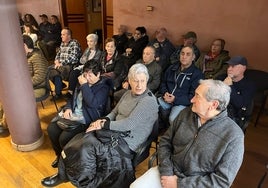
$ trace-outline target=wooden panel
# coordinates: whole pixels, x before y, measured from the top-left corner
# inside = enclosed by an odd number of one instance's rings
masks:
[[[82,22],[77,22],[73,21],[75,22],[70,22],[68,23],[68,27],[72,30],[73,36],[74,39],[78,40],[83,50],[87,47],[86,38],[87,34],[85,26],[86,25]]]
[[[85,12],[86,5],[85,7],[85,1],[83,0],[66,0],[66,10],[68,13],[75,14],[80,14],[81,12]]]
[[[108,25],[106,26],[107,30],[107,38],[109,38],[113,36],[113,26]]]
[[[79,41],[83,50],[87,47],[86,41],[87,31],[87,25],[86,8],[86,4],[85,0],[62,0],[61,2],[63,15],[64,19],[64,25],[68,27],[72,30],[72,37],[77,40]]]

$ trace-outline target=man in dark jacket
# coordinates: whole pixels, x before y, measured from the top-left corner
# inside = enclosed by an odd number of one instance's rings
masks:
[[[144,175],[133,183],[130,188],[150,187],[159,188],[165,187],[170,188],[199,188],[216,187],[227,188],[231,186],[243,161],[244,147],[244,137],[243,133],[237,124],[229,118],[226,110],[230,99],[231,88],[219,80],[211,80],[202,80],[196,90],[193,98],[191,99],[192,107],[184,109],[165,133],[160,140],[158,152],[159,162],[159,166],[152,168]]]
[[[226,63],[230,65],[229,66],[227,70],[227,75],[224,80],[224,84],[225,83],[231,87],[231,94],[230,103],[228,106],[228,113],[231,118],[240,126],[243,131],[245,131],[248,122],[252,112],[253,104],[253,100],[255,92],[255,86],[253,82],[248,78],[244,76],[244,73],[248,64],[246,58],[242,56],[236,56],[232,58]]]
[[[203,73],[197,68],[195,66],[192,62],[193,62],[195,58],[194,49],[191,47],[187,46],[182,48],[179,56],[180,62],[169,67],[166,71],[163,78],[160,86],[159,93],[161,95],[158,99],[160,106],[160,115],[165,122],[168,117],[169,121],[170,126],[171,125],[182,109],[190,105],[190,99],[194,96],[194,92],[198,85],[198,81],[203,78]]]

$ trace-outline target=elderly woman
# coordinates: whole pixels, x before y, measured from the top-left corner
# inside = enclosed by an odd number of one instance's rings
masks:
[[[100,62],[102,66],[103,71],[101,75],[112,79],[114,84],[114,88],[116,89],[120,88],[123,81],[127,75],[127,69],[125,65],[124,64],[122,56],[120,55],[116,49],[116,44],[115,39],[111,38],[107,38],[105,41],[105,50],[102,54],[100,60]]]
[[[75,158],[75,160],[71,165],[69,159],[74,158],[74,156],[68,156],[68,149],[64,147],[62,159],[59,164],[59,173],[55,175],[42,180],[42,184],[45,186],[55,186],[65,181],[69,181],[77,187],[117,187],[129,187],[129,185],[134,179],[134,175],[135,173],[132,166],[131,159],[119,154],[117,150],[109,144],[105,144],[95,137],[101,130],[111,130],[123,132],[128,131],[128,136],[124,137],[125,142],[131,151],[134,153],[137,149],[148,137],[153,129],[153,125],[158,116],[158,105],[156,99],[149,89],[147,89],[147,83],[149,76],[147,69],[144,64],[135,64],[130,68],[128,76],[129,82],[131,89],[126,92],[111,113],[105,117],[93,122],[87,130],[86,136],[81,138],[83,139],[76,141],[86,146],[86,151],[81,149],[81,147],[73,154],[81,158]],[[71,140],[68,145],[74,140]]]
[[[226,74],[227,68],[228,68],[228,64],[226,62],[230,59],[228,51],[224,50],[225,42],[225,40],[221,39],[216,39],[212,42],[210,51],[206,54],[202,54],[195,64],[204,74],[206,79],[217,79],[218,77],[223,75]]]
[[[43,87],[46,85],[46,78],[48,62],[39,49],[34,47],[34,45],[33,41],[31,37],[27,35],[23,35],[23,39],[25,52],[27,57],[27,61],[31,77],[33,85],[34,93],[36,98],[44,95],[46,91],[47,90]]]
[[[79,65],[72,70],[71,71],[70,73],[68,82],[69,82],[67,97],[71,98],[72,95],[78,83],[78,78],[81,73],[82,70],[85,63],[91,59],[93,59],[97,61],[99,60],[102,52],[98,48],[97,46],[98,42],[98,35],[92,33],[92,34],[87,35],[86,40],[87,40],[87,44],[88,46],[84,52],[81,58],[80,57]]]

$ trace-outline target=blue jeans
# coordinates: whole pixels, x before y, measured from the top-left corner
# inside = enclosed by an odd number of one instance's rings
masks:
[[[159,96],[158,101],[160,105],[163,109],[164,110],[170,110],[169,117],[169,124],[172,125],[175,119],[179,114],[186,106],[182,105],[175,106],[171,104],[164,101],[162,97],[160,97]]]

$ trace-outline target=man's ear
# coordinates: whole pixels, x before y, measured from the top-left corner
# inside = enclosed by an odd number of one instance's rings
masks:
[[[216,110],[217,109],[219,105],[219,101],[215,100],[212,101],[211,110],[214,109]]]

